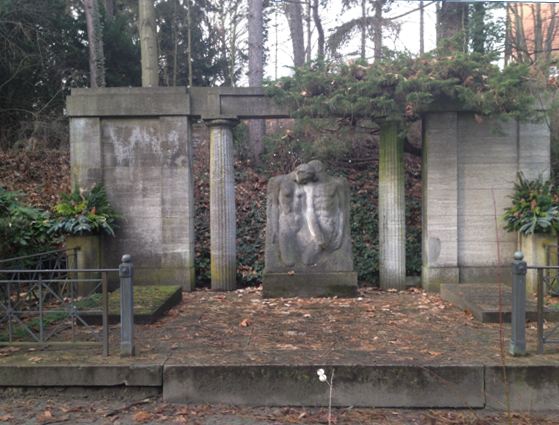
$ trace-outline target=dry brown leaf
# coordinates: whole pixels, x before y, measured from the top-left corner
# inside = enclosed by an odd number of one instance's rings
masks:
[[[152,414],[148,412],[144,411],[139,411],[133,415],[133,420],[137,422],[144,422],[148,421],[152,419]]]
[[[252,323],[250,319],[246,318],[244,319],[240,322],[239,326],[243,327],[247,327],[251,325]]]

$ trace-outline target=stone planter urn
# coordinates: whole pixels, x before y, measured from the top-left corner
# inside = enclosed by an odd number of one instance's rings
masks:
[[[519,234],[519,249],[523,252],[525,261],[527,262],[528,266],[544,266],[548,265],[547,253],[546,250],[546,246],[557,244],[557,236],[549,234],[535,233],[536,234],[527,235]],[[537,270],[529,269],[526,276],[526,287],[528,293],[536,293],[537,289]],[[554,265],[554,261],[553,263],[549,265]]]
[[[65,244],[67,250],[77,249],[77,256],[75,257],[68,251],[68,267],[72,269],[99,269],[101,266],[101,236],[96,234],[88,234],[84,235],[73,235],[67,236]],[[96,282],[78,282],[77,289],[77,295],[82,297],[90,295],[94,291],[96,286]],[[78,272],[75,277],[79,280],[86,279],[100,279],[99,273],[91,272]]]

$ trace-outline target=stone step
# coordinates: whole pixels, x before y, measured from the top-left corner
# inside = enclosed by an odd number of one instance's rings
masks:
[[[510,286],[503,284],[493,283],[475,284],[442,284],[440,291],[441,298],[464,310],[471,312],[476,319],[484,323],[500,323],[502,314],[502,322],[511,323],[512,291]],[[527,294],[526,307],[526,317],[528,321],[537,321],[536,300]],[[546,309],[544,316],[547,321],[559,321],[559,310]]]
[[[181,403],[219,403],[256,406],[328,406],[329,385],[318,380],[317,369],[323,368],[329,380],[334,370],[332,406],[415,408],[483,408],[506,410],[508,405],[515,410],[557,410],[559,395],[559,363],[532,357],[520,365],[500,366],[498,359],[491,365],[392,364],[376,365],[239,365],[231,366],[170,364],[160,361],[150,364],[95,365],[91,364],[55,365],[0,365],[0,393],[10,387],[24,388],[53,387],[70,389],[79,387],[81,391],[97,391],[103,388],[143,391],[162,391],[165,401]]]

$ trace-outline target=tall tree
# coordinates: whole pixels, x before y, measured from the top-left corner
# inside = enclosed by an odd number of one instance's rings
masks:
[[[284,4],[286,17],[288,22],[291,37],[293,53],[293,60],[294,66],[299,67],[305,64],[305,45],[304,36],[303,19],[302,2],[287,0]]]
[[[322,21],[319,12],[319,0],[313,0],[312,8],[313,20],[318,36],[317,47],[318,45],[317,54],[317,58],[320,60],[324,59],[325,51],[325,41],[324,30],[322,25]],[[309,47],[310,49],[310,42]]]
[[[258,87],[262,86],[263,79],[264,57],[264,26],[263,11],[264,7],[263,0],[248,0],[248,74],[249,86]],[[265,120],[250,120],[248,124],[249,134],[249,141],[252,160],[258,165],[260,162],[260,157],[264,149],[263,142],[263,138],[265,134]]]
[[[87,27],[89,51],[90,85],[93,88],[105,86],[105,60],[103,48],[103,26],[99,6],[97,0],[83,0],[85,14]]]
[[[142,87],[155,87],[159,85],[159,72],[158,59],[157,36],[154,0],[139,0],[139,30],[141,50],[142,82]]]
[[[443,1],[440,5],[437,15],[437,46],[442,49],[453,50],[466,51],[467,47],[467,41],[466,32],[468,21],[468,3],[456,3],[447,1]]]
[[[383,7],[387,0],[375,0],[374,5],[375,17],[373,30],[374,54],[374,58],[375,62],[380,61],[382,56],[383,26]]]
[[[334,29],[328,39],[328,48],[335,55],[341,47],[347,44],[352,40],[355,33],[359,32],[361,36],[360,54],[361,60],[366,60],[366,52],[368,35],[372,33],[375,60],[379,60],[382,55],[382,42],[385,31],[398,31],[399,25],[392,19],[388,18],[384,18],[384,13],[390,10],[391,0],[343,0],[344,8],[349,8],[358,4],[361,9],[360,16],[344,23]],[[367,4],[371,4],[374,12],[373,16],[368,15],[369,11]]]
[[[556,4],[552,3],[542,4],[537,3],[525,4],[516,4],[510,4],[507,8],[507,26],[506,59],[511,58],[518,62],[546,64],[550,63],[554,49],[557,45],[555,41],[557,36],[558,27],[557,22]]]

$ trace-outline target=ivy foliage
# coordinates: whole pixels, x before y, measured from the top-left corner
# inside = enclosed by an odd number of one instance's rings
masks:
[[[528,235],[536,233],[551,234],[556,235],[559,230],[559,194],[553,184],[548,180],[544,180],[541,176],[533,180],[529,180],[520,172],[517,176],[517,180],[514,185],[514,192],[511,196],[512,200],[512,206],[506,209],[503,218],[505,222],[505,229],[512,232],[513,231]]]
[[[62,199],[59,203],[55,205],[50,229],[50,233],[55,234],[80,235],[104,233],[113,236],[116,226],[116,222],[121,216],[114,210],[110,204],[105,190],[102,185],[96,185],[89,191],[81,191],[77,188],[69,194],[63,194]]]
[[[457,53],[450,55],[443,55],[436,52],[417,57],[406,54],[395,53],[392,57],[371,65],[359,62],[346,64],[330,63],[316,63],[310,66],[295,69],[294,75],[268,84],[268,93],[281,104],[290,107],[295,117],[342,117],[353,123],[358,119],[380,120],[386,118],[413,121],[436,103],[445,106],[450,105],[482,115],[496,114],[525,120],[538,118],[532,107],[535,99],[530,88],[534,83],[528,65],[515,63],[501,69],[493,63],[495,58],[491,55],[476,53]]]

